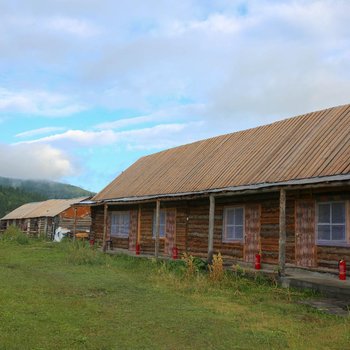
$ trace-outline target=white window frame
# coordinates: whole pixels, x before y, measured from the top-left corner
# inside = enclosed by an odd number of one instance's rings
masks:
[[[129,237],[130,225],[130,211],[113,211],[112,213],[111,211],[110,224],[110,236],[113,237],[123,238],[127,238]],[[120,224],[120,223],[114,225],[113,222],[113,217],[116,217],[114,216],[119,216],[119,217],[123,216],[127,216],[128,217],[127,224],[125,223]]]
[[[243,242],[245,233],[245,210],[244,206],[231,206],[229,207],[225,207],[223,213],[223,224],[222,241],[225,243],[239,242]],[[242,212],[242,225],[236,225],[235,223],[230,225],[227,224],[227,216],[229,211],[232,210],[236,210],[241,208]],[[229,226],[235,227],[237,226],[241,226],[242,228],[242,237],[237,238],[236,236],[232,238],[228,238],[227,235],[227,227]]]
[[[327,201],[325,202],[316,202],[316,214],[317,212],[315,226],[316,224],[316,243],[319,245],[338,246],[345,245],[348,243],[347,230],[347,214],[348,216],[347,210],[348,206],[346,201]],[[330,222],[328,223],[319,223],[319,205],[324,205],[326,204],[330,204],[328,205],[337,204],[343,204],[344,206],[345,212],[344,223],[332,223],[332,211],[331,209],[330,216]],[[334,225],[340,225],[344,226],[344,240],[335,240],[331,239],[332,237],[332,226]],[[319,226],[323,226],[321,225],[327,226],[325,225],[330,226],[330,239],[328,240],[323,239],[319,239]]]
[[[166,234],[166,209],[160,209],[159,212],[159,238],[165,238]],[[156,229],[155,225],[156,219],[156,210],[154,210],[152,224],[152,238],[155,239],[156,237]],[[164,222],[162,222],[161,218],[164,214]]]

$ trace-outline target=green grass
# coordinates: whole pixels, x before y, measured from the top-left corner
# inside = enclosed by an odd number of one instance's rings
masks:
[[[12,241],[0,241],[0,349],[254,349],[347,349],[350,343],[350,320],[324,314],[295,302],[307,297],[307,293],[293,292],[280,289],[263,281],[259,283],[232,275],[217,284],[209,281],[204,274],[191,279],[185,279],[179,268],[173,264],[166,265],[150,260],[136,259],[124,256],[109,257],[80,246],[73,247],[70,242],[58,244],[31,241],[25,246]]]

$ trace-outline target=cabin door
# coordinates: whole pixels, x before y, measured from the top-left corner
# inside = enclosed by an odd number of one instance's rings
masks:
[[[297,266],[307,267],[311,267],[316,266],[316,257],[315,234],[315,205],[314,201],[308,200],[304,200],[302,201],[296,201],[295,210],[295,260]]]
[[[172,256],[172,251],[176,244],[176,210],[174,209],[167,209],[166,212],[166,230],[164,247],[164,251],[165,255]]]
[[[129,249],[130,251],[134,251],[136,250],[137,236],[138,216],[138,211],[136,210],[131,210],[130,213],[130,221],[129,240]]]
[[[260,221],[261,209],[259,204],[250,204],[245,206],[245,224],[244,247],[244,261],[249,262],[255,262],[255,255],[260,252]]]

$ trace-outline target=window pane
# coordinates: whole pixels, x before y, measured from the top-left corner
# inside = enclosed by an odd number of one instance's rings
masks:
[[[164,237],[165,235],[166,217],[166,211],[164,210],[160,210],[159,215],[159,237]],[[152,233],[154,238],[156,235],[156,211],[154,211],[153,220],[153,228]]]
[[[233,225],[234,223],[234,209],[226,209],[226,225]]]
[[[333,225],[332,228],[332,240],[343,241],[345,241],[345,225]]]
[[[235,225],[243,225],[243,208],[236,208],[235,213]]]
[[[166,225],[164,224],[162,225],[160,225],[159,232],[159,236],[161,237],[165,237],[165,233],[166,229],[165,230]]]
[[[330,240],[330,225],[318,225],[318,240]]]
[[[332,206],[332,223],[340,223],[344,224],[345,222],[345,204],[343,203],[333,203]]]
[[[129,227],[130,219],[129,212],[116,212],[112,214],[111,219],[111,235],[114,236],[128,236],[129,234]]]
[[[227,227],[226,228],[226,235],[225,239],[228,240],[233,240],[234,238],[234,228],[233,226],[229,226]]]
[[[235,238],[238,239],[242,239],[243,237],[243,226],[235,226]]]
[[[318,207],[318,222],[321,223],[330,223],[330,204],[319,204]]]

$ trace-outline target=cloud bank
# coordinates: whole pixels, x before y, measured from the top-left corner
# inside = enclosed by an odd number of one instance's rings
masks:
[[[57,180],[67,176],[72,176],[77,169],[70,158],[60,150],[48,145],[6,145],[0,144],[0,162],[1,166],[0,171],[0,176],[13,178],[34,179],[46,179]]]

